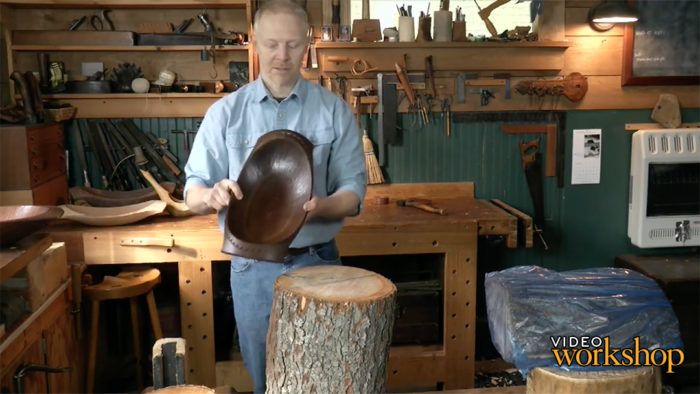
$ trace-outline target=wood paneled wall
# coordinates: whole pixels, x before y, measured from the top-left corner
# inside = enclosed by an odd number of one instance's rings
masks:
[[[327,44],[321,44],[318,51],[320,68],[316,70],[305,70],[304,74],[307,79],[318,80],[320,75],[332,79],[339,75],[348,78],[348,93],[351,87],[377,84],[373,74],[357,77],[349,73],[350,63],[338,63],[328,62],[328,56],[345,56],[352,60],[362,58],[382,72],[390,72],[394,62],[403,63],[403,53],[407,55],[407,67],[409,72],[424,72],[424,56],[433,55],[440,96],[454,95],[455,87],[454,76],[460,71],[479,72],[481,77],[491,77],[495,72],[510,71],[513,76],[512,86],[523,79],[554,78],[577,71],[588,77],[588,92],[581,102],[572,103],[565,98],[553,99],[549,96],[542,99],[524,96],[514,92],[509,100],[505,99],[502,87],[492,87],[496,97],[488,106],[480,106],[478,94],[467,94],[467,101],[462,104],[453,102],[452,111],[560,110],[652,109],[660,93],[672,93],[678,95],[682,108],[700,108],[700,86],[621,86],[621,74],[623,58],[623,27],[619,25],[606,32],[597,32],[590,28],[586,18],[588,10],[599,2],[588,0],[547,0],[547,12],[554,17],[545,23],[546,30],[540,32],[554,38],[563,37],[569,48],[552,51],[548,48],[532,49],[513,49],[511,44],[505,44],[502,49],[497,49],[468,46],[445,48],[436,43],[415,47],[401,45],[382,48],[380,43],[370,48],[359,45],[353,48],[329,48]],[[320,2],[309,2],[307,8],[318,36],[322,14]],[[399,107],[402,112],[408,110],[405,102]],[[325,80],[325,84],[335,86],[335,82]],[[530,57],[527,62],[522,62],[522,56]]]

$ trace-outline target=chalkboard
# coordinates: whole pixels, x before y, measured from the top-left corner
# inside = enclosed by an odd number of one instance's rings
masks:
[[[700,84],[700,20],[700,0],[636,0],[630,3],[639,13],[639,22],[626,26],[624,34],[622,85],[685,85]]]

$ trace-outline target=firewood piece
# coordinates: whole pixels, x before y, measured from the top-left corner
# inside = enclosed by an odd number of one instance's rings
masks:
[[[271,392],[301,393],[306,392],[333,393],[343,392],[366,393],[385,393],[386,368],[394,319],[396,288],[389,280],[378,274],[353,267],[323,265],[303,268],[280,276],[275,283],[274,294],[267,341],[267,389]]]
[[[661,375],[656,367],[642,367],[640,368],[626,369],[615,371],[568,371],[552,368],[535,368],[528,374],[527,383],[527,394],[546,393],[558,393],[562,394],[579,393],[661,393]]]

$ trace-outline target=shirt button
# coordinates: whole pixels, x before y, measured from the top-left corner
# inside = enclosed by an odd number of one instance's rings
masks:
[[[281,113],[280,114],[279,112],[278,117],[280,120],[283,116],[283,114]]]

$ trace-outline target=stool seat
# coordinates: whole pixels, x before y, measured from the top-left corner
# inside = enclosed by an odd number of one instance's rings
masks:
[[[105,276],[102,282],[93,285],[87,286],[82,289],[83,294],[90,300],[91,310],[91,322],[85,392],[92,393],[94,388],[94,382],[99,326],[100,302],[107,300],[117,300],[128,299],[130,306],[133,346],[137,369],[137,377],[139,389],[143,387],[143,374],[141,368],[141,355],[138,304],[137,297],[145,295],[152,330],[156,340],[163,338],[154,296],[153,289],[161,281],[160,270],[153,268],[133,269],[125,270],[114,276]]]
[[[122,271],[116,276],[105,276],[102,282],[83,288],[83,294],[92,300],[102,301],[103,300],[124,299],[139,296],[147,293],[160,282],[160,270],[152,268],[150,269]]]

